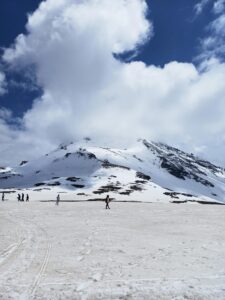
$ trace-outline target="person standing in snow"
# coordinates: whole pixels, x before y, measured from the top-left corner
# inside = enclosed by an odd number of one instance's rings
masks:
[[[5,195],[3,191],[2,196],[2,201],[6,200],[5,199]]]
[[[17,196],[18,202],[21,201],[21,197],[19,193]]]
[[[110,209],[109,204],[110,200],[109,195],[107,195],[105,201],[106,205],[105,209]]]
[[[29,202],[29,195],[27,193],[26,198],[26,202]]]
[[[25,202],[24,201],[24,193],[22,193],[21,201]]]
[[[58,193],[56,200],[56,205],[58,206],[60,199],[60,195]]]

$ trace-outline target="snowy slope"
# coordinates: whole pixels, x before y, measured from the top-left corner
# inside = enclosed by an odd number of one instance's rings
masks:
[[[161,143],[149,142],[145,140],[139,140],[136,146],[130,149],[116,149],[100,147],[91,141],[87,142],[72,143],[67,145],[60,145],[58,149],[35,160],[30,162],[23,161],[20,166],[13,168],[1,169],[0,176],[0,189],[23,189],[28,188],[38,192],[42,191],[51,198],[51,193],[59,191],[67,191],[71,198],[71,193],[85,199],[102,198],[108,193],[114,198],[118,200],[154,201],[186,200],[191,200],[201,199],[225,202],[225,170],[180,150]]]

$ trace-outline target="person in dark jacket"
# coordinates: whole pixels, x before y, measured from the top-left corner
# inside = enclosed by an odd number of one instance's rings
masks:
[[[6,200],[5,199],[5,195],[3,191],[2,196],[2,201]]]
[[[110,209],[109,204],[110,200],[109,195],[107,195],[105,201],[106,205],[105,209]]]
[[[21,201],[25,202],[24,201],[24,193],[22,193]]]
[[[18,201],[21,201],[21,195],[19,193],[17,196]]]
[[[27,193],[26,198],[26,202],[29,202],[29,195]]]
[[[58,207],[60,199],[60,195],[58,193],[56,200],[56,204]]]

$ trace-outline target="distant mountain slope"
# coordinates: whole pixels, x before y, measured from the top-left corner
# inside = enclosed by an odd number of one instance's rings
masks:
[[[209,162],[162,143],[151,142],[144,140],[139,140],[136,146],[130,149],[116,149],[100,147],[95,144],[91,141],[87,142],[73,143],[66,145],[62,145],[54,151],[30,162],[23,161],[20,166],[14,168],[0,169],[0,189],[7,189],[31,188],[40,191],[47,191],[59,188],[72,192],[76,192],[76,194],[88,198],[103,196],[108,193],[117,199],[125,199],[152,201],[160,201],[163,199],[179,199],[181,200],[198,198],[213,199],[217,201],[225,202],[225,170]]]

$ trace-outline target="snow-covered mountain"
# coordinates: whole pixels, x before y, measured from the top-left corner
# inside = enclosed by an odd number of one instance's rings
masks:
[[[201,200],[205,201],[210,200],[225,202],[225,170],[209,162],[162,143],[150,142],[140,139],[135,147],[128,149],[115,149],[96,146],[92,141],[85,141],[66,145],[62,145],[54,151],[30,162],[24,161],[18,167],[12,168],[1,168],[0,173],[0,189],[30,189],[35,192],[43,192],[47,195],[53,192],[62,191],[76,198],[91,199],[103,197],[108,193],[114,198],[118,200],[126,200],[147,201],[151,202],[160,201],[190,201]]]

